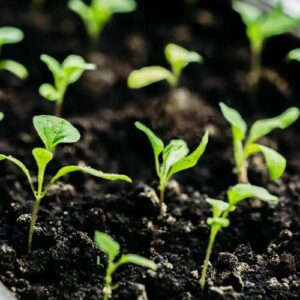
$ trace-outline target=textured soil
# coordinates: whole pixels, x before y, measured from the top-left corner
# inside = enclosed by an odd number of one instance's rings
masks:
[[[173,1],[173,7],[163,7],[161,1],[138,1],[139,10],[131,14],[115,16],[105,30],[98,45],[93,47],[89,44],[80,20],[65,7],[65,1],[50,1],[45,11],[34,11],[23,1],[9,0],[0,2],[0,26],[13,25],[22,28],[26,36],[23,43],[4,47],[2,56],[17,59],[29,68],[31,76],[24,83],[6,72],[0,72],[0,109],[6,116],[0,125],[0,146],[3,153],[12,154],[23,161],[34,175],[36,168],[31,154],[32,148],[42,145],[30,123],[34,114],[52,114],[53,104],[38,97],[39,84],[52,80],[46,68],[39,60],[40,53],[48,53],[61,60],[70,53],[77,53],[99,66],[96,71],[86,73],[78,83],[69,89],[65,101],[64,116],[80,130],[82,137],[78,144],[59,147],[54,160],[49,167],[48,174],[53,174],[60,166],[82,162],[104,171],[124,173],[132,177],[134,184],[104,182],[81,174],[72,174],[54,186],[42,203],[33,242],[33,252],[29,255],[26,250],[28,230],[33,201],[28,185],[20,171],[6,162],[1,162],[0,176],[0,280],[20,299],[102,299],[103,279],[106,259],[93,242],[94,230],[108,232],[121,244],[122,252],[139,254],[154,260],[160,266],[156,272],[133,266],[124,266],[115,274],[114,281],[121,283],[111,299],[157,300],[224,299],[299,299],[300,295],[300,201],[300,186],[299,123],[287,130],[273,132],[264,142],[284,154],[288,161],[287,172],[276,184],[269,182],[261,156],[252,160],[249,173],[251,182],[266,187],[281,200],[276,207],[253,200],[242,203],[232,215],[230,227],[222,231],[217,238],[209,269],[206,288],[202,292],[199,285],[199,276],[205,253],[209,230],[206,221],[211,212],[205,201],[207,195],[224,199],[227,188],[236,183],[233,167],[230,128],[219,113],[218,102],[223,101],[239,109],[249,123],[258,118],[274,116],[288,107],[299,104],[300,91],[298,82],[300,65],[296,63],[287,64],[284,59],[287,52],[300,44],[296,38],[288,35],[273,39],[267,44],[263,57],[265,71],[256,101],[250,101],[247,92],[246,78],[249,65],[249,51],[243,24],[238,16],[231,9],[228,1],[207,0],[190,7],[183,1]],[[184,138],[193,150],[206,130],[210,132],[209,146],[196,167],[181,174],[171,181],[166,193],[167,215],[159,219],[155,195],[157,186],[151,149],[147,140],[133,125],[135,120],[140,120],[153,128],[166,141],[176,137]],[[174,42],[201,53],[206,61],[203,65],[191,65],[185,70],[176,93],[177,105],[165,110],[163,104],[168,95],[168,86],[163,82],[139,91],[129,91],[126,86],[126,78],[131,69],[153,64],[165,65],[162,49],[167,42]],[[96,256],[100,256],[101,266],[96,263]]]

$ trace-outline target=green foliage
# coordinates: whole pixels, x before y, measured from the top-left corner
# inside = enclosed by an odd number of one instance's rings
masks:
[[[299,109],[295,107],[290,108],[277,117],[256,121],[250,129],[247,136],[247,126],[239,112],[223,103],[220,103],[221,110],[226,120],[230,123],[232,130],[234,155],[238,177],[239,182],[248,182],[247,173],[247,161],[250,156],[257,153],[262,153],[265,159],[269,174],[272,180],[275,180],[281,177],[286,167],[286,161],[284,157],[274,150],[268,147],[258,144],[257,142],[276,128],[284,129],[294,123],[299,118]]]
[[[93,70],[97,67],[94,64],[86,63],[84,59],[77,55],[69,55],[61,64],[55,59],[49,55],[43,54],[41,57],[41,59],[47,66],[49,70],[52,74],[54,79],[54,85],[48,83],[42,84],[39,89],[39,94],[49,101],[56,101],[56,111],[55,115],[60,117],[61,113],[62,105],[66,91],[69,85],[75,83],[81,77],[85,70]]]
[[[300,62],[300,48],[297,48],[292,50],[288,53],[287,58],[289,60],[294,60]]]
[[[145,133],[149,140],[151,144],[154,154],[156,172],[159,179],[160,201],[160,207],[161,215],[163,212],[164,192],[168,182],[172,176],[181,171],[194,167],[204,152],[206,148],[208,141],[208,133],[206,133],[200,142],[198,146],[193,152],[189,154],[189,149],[185,141],[179,139],[171,140],[169,144],[165,146],[162,140],[158,137],[146,126],[139,122],[135,122],[135,126],[140,130]]]
[[[90,5],[87,5],[84,1],[80,0],[70,0],[68,4],[69,8],[74,12],[79,15],[83,22],[85,26],[87,32],[91,40],[97,41],[102,32],[104,27],[115,13],[128,13],[134,11],[136,8],[136,4],[135,0],[91,0]]]
[[[261,187],[253,185],[247,184],[237,184],[229,189],[227,192],[228,202],[220,200],[208,198],[207,201],[212,207],[212,217],[207,219],[207,223],[210,227],[210,235],[207,248],[205,260],[203,265],[200,283],[202,289],[204,288],[206,280],[206,276],[208,265],[211,255],[216,236],[221,229],[230,226],[229,214],[236,209],[236,205],[245,200],[249,198],[256,198],[271,204],[277,204],[279,198],[273,195],[272,195],[265,189]]]
[[[113,286],[117,286],[112,284],[112,277],[114,273],[121,265],[128,264],[133,264],[154,270],[158,269],[157,268],[156,264],[152,261],[148,259],[138,255],[130,254],[121,255],[121,256],[116,262],[115,259],[120,253],[120,246],[111,236],[107,234],[102,232],[96,231],[94,240],[99,248],[103,252],[107,255],[108,259],[108,264],[106,270],[105,282],[105,286],[103,291],[104,295],[104,300],[108,299],[111,297]]]
[[[203,59],[199,54],[195,52],[189,51],[180,46],[173,44],[168,44],[165,48],[165,55],[166,59],[171,67],[171,71],[163,67],[159,66],[151,66],[132,71],[129,75],[128,80],[128,87],[132,89],[138,89],[149,85],[156,82],[163,80],[167,80],[171,86],[176,86],[178,83],[181,74],[184,68],[190,63],[194,62],[198,63],[202,63]]]
[[[21,42],[23,40],[24,36],[23,32],[19,29],[14,27],[0,27],[0,53],[1,51],[3,46],[7,44],[12,44]],[[9,72],[22,79],[26,79],[28,76],[28,72],[26,68],[21,64],[15,61],[11,60],[0,60],[0,70],[5,70]]]
[[[31,251],[32,242],[32,238],[40,202],[45,196],[54,183],[63,176],[72,172],[79,171],[100,178],[110,180],[123,180],[128,182],[132,182],[130,178],[124,175],[104,173],[90,167],[73,165],[60,168],[46,186],[44,183],[45,172],[48,165],[52,160],[56,146],[61,143],[74,143],[78,141],[80,137],[78,130],[70,123],[68,121],[58,117],[41,115],[34,117],[33,121],[35,129],[45,145],[45,148],[34,148],[32,153],[37,165],[38,172],[37,179],[37,187],[35,186],[34,181],[27,167],[19,160],[11,156],[0,154],[0,160],[7,160],[14,164],[22,170],[26,177],[29,183],[35,198],[35,204],[32,216],[28,241],[28,250]]]

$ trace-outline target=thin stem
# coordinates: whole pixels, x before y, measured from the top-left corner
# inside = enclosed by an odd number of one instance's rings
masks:
[[[55,116],[57,117],[61,117],[62,113],[62,102],[58,101],[56,101],[55,106]]]
[[[214,243],[217,232],[218,234],[219,228],[213,227],[211,229],[208,246],[206,252],[206,254],[202,270],[200,282],[201,289],[203,289],[205,285],[208,265],[211,255],[212,250]]]
[[[115,268],[115,264],[111,261],[109,260],[106,272],[105,279],[105,286],[103,290],[103,300],[107,300],[111,297],[112,291],[111,285],[112,281],[112,273],[114,272]]]
[[[164,201],[165,187],[163,184],[161,187],[160,185],[160,193],[159,204],[160,212],[160,216],[163,216],[164,213],[163,208]]]
[[[31,218],[30,228],[29,228],[28,245],[28,251],[30,254],[32,247],[32,239],[35,226],[37,218],[38,211],[39,209],[39,205],[41,200],[42,199],[38,197],[35,202],[34,207]]]
[[[241,183],[249,183],[248,176],[247,167],[247,163],[245,160],[239,168],[238,168],[237,172],[238,182]]]
[[[262,72],[261,59],[261,50],[252,50],[251,55],[251,67],[249,75],[249,90],[251,95],[255,96],[257,90],[258,84],[260,80]]]

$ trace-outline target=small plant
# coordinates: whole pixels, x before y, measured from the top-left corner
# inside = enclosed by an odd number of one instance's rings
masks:
[[[188,64],[194,62],[198,63],[202,63],[203,59],[199,54],[195,52],[189,51],[180,46],[173,44],[167,44],[165,48],[165,55],[166,59],[171,67],[171,71],[165,68],[160,66],[154,66],[144,67],[138,70],[135,70],[130,73],[128,79],[128,87],[132,89],[137,89],[142,88],[156,82],[167,80],[171,87],[171,93],[177,85],[183,70]]]
[[[128,254],[122,255],[116,262],[115,259],[120,253],[120,245],[108,234],[97,231],[95,233],[95,241],[97,245],[107,256],[108,260],[108,264],[106,270],[105,283],[103,291],[104,295],[103,300],[108,300],[112,294],[112,290],[117,288],[118,284],[113,285],[112,281],[112,277],[116,270],[121,266],[125,264],[133,264],[155,270],[157,269],[157,265],[152,261],[146,258],[136,255],[132,254]]]
[[[206,276],[208,265],[210,259],[216,236],[221,229],[229,226],[230,222],[228,217],[231,212],[235,210],[237,205],[242,201],[248,198],[256,198],[269,203],[273,204],[277,204],[278,200],[276,196],[272,195],[264,188],[248,184],[237,184],[228,190],[227,194],[228,202],[226,202],[219,200],[208,198],[207,201],[212,207],[213,216],[207,219],[207,223],[210,227],[210,233],[208,245],[204,262],[200,281],[201,288],[203,289],[205,285],[206,280]]]
[[[145,133],[149,140],[151,144],[154,153],[155,165],[156,172],[159,179],[159,187],[160,195],[159,199],[160,215],[163,215],[164,209],[163,209],[165,189],[168,183],[172,176],[181,171],[194,167],[204,152],[206,148],[208,141],[208,133],[206,132],[201,141],[199,145],[193,152],[189,154],[189,148],[184,140],[178,139],[171,140],[169,144],[165,147],[162,140],[154,134],[154,132],[140,122],[135,122],[135,126],[140,130]]]
[[[109,180],[123,180],[128,182],[132,182],[130,178],[124,175],[103,173],[90,167],[78,165],[71,165],[60,168],[56,174],[52,178],[47,185],[44,185],[44,180],[46,168],[53,158],[56,147],[61,143],[75,143],[80,139],[80,135],[77,129],[64,119],[52,116],[42,115],[33,118],[33,123],[37,132],[44,144],[45,148],[34,148],[32,153],[37,165],[38,170],[37,181],[37,187],[35,186],[34,181],[27,167],[19,160],[9,155],[0,154],[0,160],[7,160],[19,167],[25,175],[29,183],[35,199],[35,205],[32,214],[28,240],[28,250],[31,251],[32,245],[32,239],[40,203],[54,183],[63,176],[69,173],[79,171],[97,177]]]
[[[286,33],[296,27],[300,24],[300,18],[294,18],[285,14],[280,4],[267,14],[263,14],[258,8],[253,5],[241,2],[242,1],[236,1],[233,5],[234,9],[240,14],[242,19],[246,26],[246,31],[250,44],[251,52],[252,56],[250,73],[249,74],[249,86],[250,90],[255,89],[261,77],[262,70],[261,59],[262,52],[266,41],[271,37]]]
[[[24,37],[24,36],[23,32],[19,29],[14,27],[0,27],[0,52],[1,52],[4,45],[17,43],[22,41]],[[21,64],[13,60],[0,60],[0,70],[4,70],[8,71],[18,77],[22,79],[26,79],[28,76],[28,72],[26,68]]]
[[[56,59],[48,55],[44,54],[41,56],[41,60],[46,64],[48,68],[52,73],[54,80],[54,85],[47,83],[42,84],[39,89],[39,94],[46,99],[51,101],[55,101],[56,104],[55,109],[55,115],[59,117],[62,112],[62,107],[66,91],[69,85],[75,83],[81,77],[85,70],[93,70],[97,68],[94,64],[86,63],[83,58],[77,55],[71,55],[66,58],[61,65]]]
[[[90,38],[93,42],[97,42],[102,32],[104,27],[115,13],[128,13],[134,11],[136,8],[136,4],[135,0],[91,0],[90,5],[87,5],[84,1],[80,0],[70,0],[68,5],[71,10],[80,16],[85,26],[87,32]]]
[[[259,144],[256,142],[268,134],[273,130],[277,128],[284,129],[294,123],[299,118],[299,109],[294,107],[288,109],[280,115],[276,117],[257,121],[251,127],[247,136],[246,137],[247,129],[247,125],[239,113],[239,112],[223,103],[219,103],[224,117],[231,124],[233,139],[233,149],[237,174],[239,183],[248,183],[248,176],[247,172],[248,162],[248,158],[252,155],[260,152],[264,156],[269,174],[272,180],[275,180],[281,177],[286,167],[286,160],[282,155],[268,147]]]

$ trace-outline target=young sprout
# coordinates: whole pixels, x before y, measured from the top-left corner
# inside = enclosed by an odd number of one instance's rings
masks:
[[[80,16],[85,26],[87,32],[90,38],[93,42],[97,42],[105,26],[111,18],[115,13],[128,13],[134,11],[136,8],[136,4],[135,0],[91,0],[90,5],[88,5],[82,0],[70,0],[68,4],[69,8]]]
[[[70,124],[67,120],[52,116],[42,115],[33,117],[33,124],[39,136],[44,144],[44,148],[34,148],[32,153],[37,165],[38,170],[37,179],[37,185],[34,184],[34,180],[26,166],[19,160],[9,155],[0,154],[0,160],[7,160],[19,167],[25,175],[28,181],[35,198],[35,203],[31,219],[28,240],[28,250],[31,251],[32,245],[32,239],[39,207],[41,201],[46,195],[52,185],[63,176],[69,173],[79,171],[97,177],[109,180],[123,180],[128,182],[132,182],[130,178],[124,175],[114,174],[110,174],[99,171],[90,167],[79,165],[73,165],[65,166],[59,169],[49,182],[48,184],[44,184],[44,179],[47,166],[53,158],[56,147],[61,143],[75,143],[80,139],[80,135],[77,129]]]
[[[99,249],[107,255],[108,261],[108,266],[107,264],[103,293],[104,295],[103,300],[108,300],[112,294],[112,290],[117,288],[119,284],[112,284],[112,277],[116,270],[121,266],[125,264],[133,264],[154,270],[157,270],[157,265],[152,261],[146,258],[142,257],[138,255],[130,254],[124,254],[117,260],[114,259],[119,255],[120,251],[120,245],[108,234],[97,231],[96,230],[94,239]]]
[[[267,166],[268,172],[272,180],[276,180],[282,176],[286,166],[286,160],[281,154],[270,148],[257,143],[262,138],[268,134],[273,130],[277,128],[284,129],[294,123],[299,118],[299,109],[295,107],[290,108],[277,117],[256,121],[252,126],[247,135],[247,126],[239,112],[223,103],[220,103],[221,110],[225,119],[231,124],[233,139],[233,149],[238,180],[241,183],[248,183],[247,166],[248,168],[248,158],[252,155],[258,153],[262,153],[264,157]]]
[[[0,27],[0,54],[3,46],[7,44],[12,44],[21,42],[23,40],[24,36],[23,32],[19,29],[14,27]],[[0,60],[0,70],[4,70],[8,71],[18,77],[22,79],[26,79],[28,76],[28,72],[26,68],[21,64],[13,60]]]
[[[263,14],[258,8],[253,5],[238,1],[233,3],[233,8],[240,14],[242,19],[246,26],[246,31],[250,44],[252,58],[251,61],[251,67],[249,75],[249,87],[251,91],[255,90],[260,79],[262,71],[261,58],[262,53],[265,42],[271,37],[289,32],[300,24],[300,18],[294,18],[285,14],[281,5],[280,4],[267,14]]]
[[[237,205],[242,201],[248,198],[255,198],[273,204],[277,204],[278,200],[276,196],[272,195],[264,188],[248,184],[237,184],[228,190],[227,194],[228,202],[226,202],[219,200],[208,198],[207,201],[212,207],[213,216],[207,219],[207,223],[210,227],[210,234],[204,262],[201,275],[200,284],[202,289],[204,288],[206,280],[206,276],[208,265],[211,255],[214,243],[216,236],[221,229],[229,226],[230,222],[228,217],[230,212],[234,211]]]
[[[55,101],[56,104],[55,109],[55,115],[59,117],[62,112],[62,107],[66,91],[69,85],[75,83],[81,77],[85,70],[92,70],[96,69],[96,65],[88,63],[81,57],[77,55],[71,55],[66,58],[61,64],[55,59],[49,55],[43,54],[40,59],[45,63],[52,74],[54,79],[54,84],[45,83],[40,86],[39,91],[40,95],[46,99],[51,101]]]
[[[171,98],[173,97],[173,93],[175,88],[178,84],[181,74],[183,70],[188,64],[193,62],[198,63],[203,63],[203,58],[199,54],[195,52],[189,51],[180,46],[173,44],[167,44],[165,48],[165,55],[166,59],[171,67],[171,71],[165,68],[160,66],[154,66],[144,67],[138,70],[135,70],[130,73],[128,79],[128,87],[132,89],[137,89],[142,88],[156,82],[167,80],[171,87]]]
[[[135,126],[140,130],[145,133],[149,140],[151,144],[154,153],[155,165],[156,172],[159,179],[159,187],[160,195],[159,199],[160,215],[162,216],[164,212],[164,197],[165,189],[168,183],[172,176],[181,171],[194,167],[204,152],[206,148],[208,141],[208,133],[206,132],[198,146],[193,152],[189,154],[189,148],[184,140],[178,139],[171,140],[166,147],[163,142],[160,138],[156,136],[154,132],[140,122],[135,122]]]

